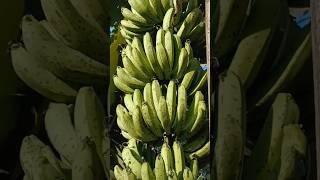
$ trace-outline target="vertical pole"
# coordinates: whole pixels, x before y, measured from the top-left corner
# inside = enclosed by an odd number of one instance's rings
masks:
[[[320,33],[319,35],[320,29],[320,1],[316,0],[312,0],[311,2],[312,20],[311,26],[312,36],[313,58],[314,90],[315,113],[315,120],[316,142],[316,146],[317,174],[317,180],[320,180],[320,127],[320,64],[319,60],[320,54]]]

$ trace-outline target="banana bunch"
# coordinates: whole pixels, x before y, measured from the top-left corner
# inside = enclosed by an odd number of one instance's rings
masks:
[[[116,165],[114,168],[114,175],[117,180],[128,179],[156,180],[170,179],[175,180],[182,179],[187,180],[191,180],[199,178],[199,168],[198,159],[195,157],[191,159],[186,159],[183,148],[182,144],[178,141],[173,142],[171,147],[166,140],[162,145],[158,154],[149,147],[149,148],[133,139],[128,141],[128,145],[124,147],[121,153],[121,160],[123,161],[122,165]]]
[[[22,168],[24,172],[24,179],[43,180],[54,180],[52,179],[60,180],[69,179],[68,175],[65,173],[63,163],[55,155],[53,151],[49,146],[44,144],[40,139],[33,135],[24,137],[22,142],[19,155],[20,157],[20,161]]]
[[[204,99],[204,95],[198,90],[193,97],[193,102],[189,105],[187,103],[188,96],[187,95],[186,88],[181,84],[178,88],[173,80],[169,82],[167,88],[161,86],[157,80],[155,80],[151,83],[147,83],[143,90],[143,94],[139,89],[135,89],[133,94],[127,94],[123,97],[125,106],[119,104],[116,109],[117,117],[117,124],[122,131],[122,135],[128,139],[133,138],[147,142],[158,140],[158,139],[163,137],[164,133],[168,136],[172,134],[179,136],[184,136],[191,137],[200,131],[203,126],[207,122],[207,107]],[[163,88],[166,92],[166,94],[161,93]]]
[[[204,35],[205,29],[203,14],[199,7],[200,5],[198,0],[192,0],[188,1],[180,0],[129,0],[128,2],[131,8],[129,9],[124,7],[120,10],[124,18],[120,23],[120,31],[123,36],[128,41],[132,41],[134,37],[142,38],[145,32],[152,32],[159,24],[165,30],[175,31],[180,38],[184,40],[189,39],[193,42],[198,43],[204,43],[205,37]]]
[[[266,121],[250,158],[248,161],[248,165],[245,170],[245,174],[244,174],[247,179],[262,179],[262,177],[269,179],[276,179],[279,171],[280,164],[285,164],[289,162],[281,162],[282,156],[286,157],[287,155],[281,153],[281,146],[286,146],[285,144],[287,140],[284,139],[284,128],[293,124],[297,125],[298,121],[299,123],[300,113],[299,108],[291,94],[285,93],[279,93],[277,96],[270,109],[268,117]],[[295,138],[296,143],[299,144],[301,139]]]
[[[30,87],[45,97],[56,102],[66,103],[73,102],[77,93],[78,88],[82,85],[102,85],[106,83],[108,76],[108,68],[103,64],[67,46],[53,38],[50,34],[40,22],[30,15],[23,16],[22,25],[22,32],[24,47],[21,43],[11,45],[11,54],[13,67],[18,76]]]
[[[26,176],[30,179],[65,179],[86,180],[103,179],[109,176],[110,163],[109,150],[110,150],[109,139],[106,134],[107,126],[105,122],[105,115],[103,106],[92,88],[88,87],[82,87],[77,94],[75,105],[69,105],[58,103],[50,103],[47,111],[45,115],[45,130],[52,145],[59,156],[57,157],[48,146],[43,144],[33,136],[26,137],[21,146],[20,155],[21,162]],[[34,170],[33,166],[38,167],[42,167]],[[33,161],[38,158],[40,162]]]
[[[132,42],[125,47],[122,51],[122,61],[123,67],[117,67],[117,71],[113,78],[115,86],[125,93],[133,93],[135,89],[142,89],[146,84],[151,82],[155,78],[159,80],[168,80],[175,79],[182,83],[190,93],[192,95],[203,87],[207,81],[207,72],[201,69],[200,62],[193,56],[193,52],[190,41],[186,41],[184,47],[183,46],[180,38],[169,31],[158,29],[156,37],[156,43],[154,44],[150,33],[148,31],[143,37],[143,43],[136,37],[133,38]]]

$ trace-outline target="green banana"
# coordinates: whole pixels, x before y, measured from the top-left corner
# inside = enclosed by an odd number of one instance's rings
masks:
[[[171,80],[168,85],[167,90],[166,99],[168,110],[170,122],[170,127],[173,123],[175,118],[177,98],[177,88],[175,82],[172,80]]]
[[[192,83],[193,79],[195,76],[197,72],[198,71],[193,70],[188,72],[184,75],[184,76],[182,80],[181,85],[183,85],[188,90],[190,86]]]
[[[138,33],[142,33],[148,31],[150,31],[154,28],[152,27],[143,27],[136,24],[130,20],[121,20],[120,23],[122,27],[132,32]]]
[[[47,159],[50,164],[59,174],[64,175],[66,174],[63,172],[63,168],[65,167],[62,167],[61,162],[56,156],[52,149],[48,146],[46,145],[43,147],[41,147],[41,151],[40,153],[43,157]],[[39,141],[41,142],[40,139]]]
[[[128,2],[132,9],[133,9],[137,12],[142,16],[145,18],[146,18],[153,22],[157,22],[157,16],[156,18],[154,14],[150,14],[152,13],[150,5],[148,0],[128,0]]]
[[[218,118],[217,137],[215,148],[215,158],[217,179],[228,179],[232,180],[236,177],[240,177],[240,173],[242,169],[245,139],[245,126],[244,103],[243,90],[239,79],[233,72],[228,72],[227,74],[223,75],[220,79],[218,90],[218,103],[219,107],[218,112]],[[201,149],[197,151],[202,151],[203,147]],[[206,146],[211,142],[209,141]]]
[[[151,88],[152,86],[152,95],[155,109],[158,111],[159,107],[158,108],[159,104],[159,100],[162,95],[161,87],[158,81],[157,80],[153,80],[155,81],[152,81]]]
[[[191,160],[191,165],[190,163],[192,173],[194,178],[197,179],[199,173],[199,169],[198,160],[199,159],[195,158]]]
[[[192,30],[199,22],[200,18],[202,17],[202,13],[200,9],[199,8],[195,8],[189,13],[183,22],[177,33],[177,37],[178,36],[182,39],[186,39],[187,36]]]
[[[193,98],[193,100],[191,104],[187,113],[187,123],[185,127],[185,130],[189,132],[194,124],[196,120],[199,104],[202,101],[204,101],[204,96],[201,91],[197,91]]]
[[[176,118],[174,123],[175,129],[175,133],[180,134],[183,129],[184,125],[186,121],[187,103],[187,95],[186,90],[184,86],[180,85],[178,89],[178,100],[177,105]]]
[[[141,178],[141,172],[142,162],[143,162],[139,155],[135,152],[129,148],[127,147],[125,147],[122,152],[122,156],[123,160],[127,167],[129,167],[134,175],[138,178]]]
[[[73,102],[76,96],[77,92],[71,87],[46,69],[39,65],[31,55],[23,48],[21,44],[15,44],[11,46],[11,51],[12,63],[13,67],[19,78],[23,81],[30,87],[40,94],[47,98],[57,102]]]
[[[194,9],[198,7],[199,5],[198,0],[189,0],[187,6],[185,13],[188,14]]]
[[[144,88],[143,91],[144,102],[148,103],[152,105],[154,107],[153,92],[151,83],[147,83]]]
[[[198,106],[197,113],[195,121],[190,130],[188,134],[189,134],[191,138],[194,135],[201,129],[205,122],[207,122],[206,119],[206,114],[207,110],[205,101],[200,101]]]
[[[104,130],[108,127],[105,121],[105,115],[104,108],[99,98],[96,94],[93,88],[89,87],[84,87],[79,90],[76,100],[74,110],[74,123],[75,129],[78,135],[82,140],[88,137],[92,139],[96,147],[97,154],[100,159],[104,169],[108,174],[107,165],[104,160],[105,158],[103,152],[104,151],[103,146],[105,134]]]
[[[68,45],[66,46],[71,46],[68,41],[61,36],[52,26],[53,25],[49,24],[51,23],[45,20],[41,20],[40,23],[49,33],[54,39],[58,41],[63,42],[63,44]]]
[[[128,57],[131,61],[133,58],[132,52],[132,48],[131,44],[127,44],[125,48],[123,48],[121,53],[122,57]]]
[[[121,135],[128,140],[133,139],[133,138],[129,133],[124,131],[123,129],[121,132]]]
[[[140,108],[141,107],[135,106],[132,117],[133,121],[133,127],[136,133],[140,139],[146,142],[149,142],[157,139],[155,135],[150,132],[150,131],[147,127],[143,119],[142,118],[142,114]]]
[[[206,127],[203,128],[205,129],[201,131],[197,134],[185,144],[184,145],[184,151],[189,153],[194,152],[202,147],[208,140],[209,136],[208,137],[209,129]]]
[[[191,42],[197,42],[199,41],[199,37],[206,37],[204,36],[205,28],[205,23],[206,22],[202,21],[197,25],[195,26],[187,36],[190,38]]]
[[[129,113],[130,113],[132,114],[134,107],[135,106],[133,102],[133,95],[131,94],[125,94],[124,97],[124,103],[126,108],[128,109]]]
[[[88,22],[79,14],[70,1],[60,0],[41,0],[41,5],[44,11],[47,20],[58,33],[67,41],[71,48],[79,51],[94,59],[98,60],[104,64],[108,64],[108,55],[106,49],[109,48],[108,37],[105,32],[104,28],[97,27],[92,25]],[[106,23],[108,19],[104,16],[100,18]],[[95,13],[97,13],[100,11],[96,8]],[[94,1],[90,1],[87,3],[91,3]],[[86,5],[84,8],[88,8]]]
[[[146,74],[149,78],[150,80],[153,76],[153,73],[149,64],[148,60],[142,54],[137,48],[133,47],[132,46],[133,63],[137,65],[137,70],[138,68],[140,72],[144,72],[144,74]]]
[[[187,50],[184,48],[183,47],[180,51],[180,54],[178,59],[176,63],[175,62],[175,66],[173,72],[174,73],[173,76],[175,79],[181,79],[183,76],[184,75],[189,63],[189,58]]]
[[[135,90],[130,87],[121,79],[116,75],[113,76],[113,81],[115,86],[122,91],[126,93],[133,93],[134,91]]]
[[[122,173],[123,169],[119,166],[117,164],[114,168],[114,173],[116,180],[123,180],[123,174]]]
[[[294,54],[289,63],[284,70],[276,80],[271,87],[268,88],[266,92],[265,90],[264,93],[255,104],[257,107],[262,105],[269,100],[275,96],[280,91],[284,88],[286,84],[293,81],[293,80],[297,74],[301,69],[303,66],[311,56],[312,47],[311,38],[311,34],[309,33],[305,38]]]
[[[143,34],[142,32],[138,32],[132,31],[123,26],[119,26],[119,28],[122,32],[120,33],[124,35],[123,36],[127,38],[127,36],[130,41],[130,42],[127,43],[130,44],[131,44],[131,42],[135,37],[140,38],[142,38]]]
[[[213,47],[214,48],[213,53],[215,57],[220,58],[227,54],[230,50],[235,44],[242,28],[244,22],[245,22],[248,10],[248,8],[250,5],[250,0],[245,0],[239,1],[234,0],[230,1],[219,1],[217,9],[218,9],[218,13],[219,13],[217,21],[218,23],[217,27],[218,27],[214,42]]]
[[[144,82],[148,82],[152,79],[149,76],[144,73],[141,73],[141,72],[134,64],[131,59],[128,59],[130,58],[126,56],[122,58],[122,63],[123,61],[124,68],[128,73],[130,75],[134,77],[139,80],[143,81]]]
[[[158,137],[162,137],[162,133],[163,134],[161,122],[159,120],[156,114],[151,112],[151,108],[149,108],[149,103],[143,103],[141,108],[142,114],[144,121],[149,128],[152,132],[154,134]]]
[[[192,84],[189,91],[190,96],[194,95],[197,91],[201,90],[207,82],[208,78],[208,72],[206,71],[199,71],[202,73],[199,73],[199,78],[195,78],[197,79]]]
[[[164,47],[163,43],[158,43],[157,42],[156,47],[157,58],[162,71],[164,73],[165,79],[169,79],[170,77],[170,68],[168,56],[166,52],[165,45]],[[157,34],[157,38],[158,40],[158,36]]]
[[[181,84],[185,86],[187,90],[189,89],[194,80],[194,79],[200,70],[201,67],[199,61],[197,59],[193,58],[194,59],[190,59],[189,65],[183,78]]]
[[[159,100],[158,110],[157,108],[156,111],[157,109],[157,114],[163,128],[167,134],[170,134],[171,130],[171,121],[170,121],[168,109],[165,97],[163,96],[161,96]]]
[[[85,84],[89,84],[96,83],[103,84],[108,77],[108,68],[104,65],[73,49],[68,47],[60,42],[56,41],[36,19],[32,15],[28,15],[23,18],[22,22],[22,26],[23,40],[25,45],[27,49],[35,58],[41,65],[49,70],[54,74],[63,79],[77,82]]]
[[[265,29],[258,32],[252,34],[241,41],[235,54],[231,64],[229,68],[229,71],[231,71],[238,75],[244,88],[246,89],[251,86],[252,83],[256,77],[257,74],[263,61],[262,54],[268,46],[269,45],[268,40],[271,33],[271,29]]]
[[[47,146],[35,136],[34,135],[30,135],[23,138],[19,154],[20,162],[23,170],[25,174],[25,178],[41,180],[39,179],[42,178],[48,180],[53,178],[51,177],[55,177],[58,179],[62,179],[66,178],[64,173],[62,171],[60,166],[54,162],[53,162],[44,154],[44,150],[49,150],[51,154],[52,153],[51,148]],[[54,154],[52,154],[55,161],[58,161]]]
[[[163,19],[163,23],[162,26],[163,30],[168,31],[172,31],[173,25],[173,20],[175,19],[173,19],[175,11],[174,12],[174,8],[169,8],[171,9],[168,9]]]
[[[155,166],[154,172],[155,174],[156,180],[167,180],[168,178],[167,179],[167,174],[164,161],[161,155],[160,154],[156,157]]]
[[[148,20],[141,16],[139,16],[133,13],[130,9],[123,7],[121,8],[121,12],[124,18],[125,19],[129,20],[137,24],[138,25],[144,25],[148,23]]]
[[[133,120],[126,108],[120,104],[119,104],[116,109],[117,118],[118,116],[119,118],[117,120],[121,121],[116,123],[119,124],[121,124],[121,126],[118,126],[123,128],[122,130],[128,133],[130,136],[136,138],[134,139],[139,139],[139,137],[136,132],[133,128],[134,127],[133,122]]]
[[[153,43],[151,35],[148,31],[144,36],[143,40],[144,48],[147,58],[151,66],[151,68],[156,75],[160,80],[163,80],[163,74],[161,70],[160,69],[160,65],[158,63],[156,51],[154,46]]]
[[[80,144],[79,137],[78,137],[74,128],[72,124],[71,115],[68,108],[65,104],[50,103],[47,111],[45,115],[45,128],[50,141],[53,145],[54,147],[59,153],[62,156],[66,159],[67,163],[72,164],[75,158],[75,153]]]
[[[174,169],[175,165],[174,163],[174,159],[171,148],[167,143],[168,142],[164,142],[161,148],[161,157],[162,157],[164,162],[165,168],[166,171],[164,172],[169,172],[169,170]]]
[[[182,145],[181,146],[180,142],[174,141],[172,148],[173,150],[174,162],[175,166],[175,170],[178,176],[183,173],[183,171],[185,168],[185,160],[184,151]]]
[[[140,90],[139,89],[135,89],[133,95],[133,101],[134,105],[139,107],[140,108],[141,108],[143,100],[143,96]]]
[[[118,66],[116,72],[117,70],[117,74],[120,79],[128,84],[129,87],[140,89],[144,87],[146,83],[136,78],[129,75],[129,73],[127,73],[126,69],[122,68]]]
[[[98,156],[96,153],[95,144],[88,139],[90,138],[85,138],[87,139],[82,139],[80,145],[77,149],[75,153],[75,158],[72,164],[72,179],[86,180],[91,179],[100,179],[105,177],[104,174],[102,165]]]
[[[185,43],[185,48],[188,54],[189,59],[188,57],[189,61],[191,61],[193,58],[194,60],[193,50],[191,46],[191,41],[189,40],[188,39]]]
[[[165,14],[165,12],[160,1],[158,0],[149,0],[149,1],[151,8],[153,8],[157,13],[157,15],[159,19],[163,19],[163,18]]]
[[[152,70],[149,62],[145,53],[143,44],[142,43],[139,38],[135,37],[134,37],[132,42],[131,44],[132,48],[136,48],[140,54],[141,59],[143,63],[147,68],[146,69],[151,72],[148,73],[152,74]],[[143,39],[142,37],[141,39]]]
[[[148,162],[145,162],[142,164],[141,171],[142,180],[155,180],[156,178]]]
[[[174,57],[175,56],[174,58],[175,60],[179,58],[180,52],[183,47],[182,45],[181,38],[175,34],[174,35],[174,47],[175,53]]]
[[[164,43],[166,51],[168,58],[169,66],[170,70],[170,74],[172,70],[174,65],[174,59],[175,61],[174,57],[175,53],[174,44],[174,39],[173,35],[170,31],[166,31],[165,34],[165,42],[164,40],[165,44]]]
[[[183,179],[186,180],[194,180],[194,178],[192,172],[189,168],[185,168],[183,172]]]
[[[189,154],[188,158],[191,160],[195,158],[200,159],[204,158],[210,155],[210,139],[206,144],[196,151]]]
[[[133,38],[132,34],[129,34],[124,27],[120,26],[119,27],[119,31],[122,37],[124,37],[127,43],[130,45]]]
[[[282,141],[283,127],[289,124],[298,123],[300,114],[299,109],[293,98],[290,94],[282,93],[277,95],[277,96],[271,107],[263,128],[261,133],[258,138],[257,142],[254,148],[251,156],[248,160],[248,164],[244,174],[246,178],[276,178],[275,174],[276,175],[280,166],[281,142]]]
[[[93,26],[99,29],[105,29],[107,24],[107,15],[103,8],[103,7],[99,1],[99,0],[88,1],[82,0],[84,1],[71,0],[70,1],[77,11],[82,17],[83,18]]]
[[[290,124],[292,125],[288,125],[283,128],[283,137],[281,151],[281,166],[279,172],[278,179],[281,180],[289,179],[302,178],[303,176],[304,175],[299,173],[299,166],[300,161],[306,157],[307,141],[306,137],[303,132],[300,128],[298,124]]]

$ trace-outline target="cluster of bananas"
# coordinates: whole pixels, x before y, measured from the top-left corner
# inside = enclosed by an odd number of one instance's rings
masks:
[[[108,154],[109,150],[109,139],[106,135],[107,124],[105,122],[105,115],[103,106],[92,88],[88,87],[84,87],[79,90],[74,106],[60,103],[50,103],[45,115],[45,125],[46,133],[52,145],[59,156],[58,158],[48,144],[47,146],[35,136],[31,135],[24,138],[20,151],[20,161],[25,174],[25,179],[65,179],[84,180],[103,179],[109,175],[109,164],[110,159]]]
[[[188,90],[192,95],[203,87],[207,80],[207,72],[201,69],[200,62],[193,56],[193,52],[190,41],[186,41],[183,48],[181,40],[178,35],[173,35],[170,31],[166,31],[162,29],[158,29],[156,37],[156,44],[155,47],[151,35],[148,31],[143,38],[143,43],[136,37],[134,37],[130,45],[129,44],[122,50],[122,58],[123,68],[119,67],[118,66],[116,75],[113,78],[115,86],[125,93],[133,93],[134,89],[141,89],[155,78],[159,80],[168,80],[175,79],[181,82]]]
[[[204,36],[205,28],[203,13],[199,8],[199,4],[198,0],[188,0],[190,1],[176,0],[128,0],[131,7],[131,10],[127,8],[122,8],[121,11],[124,18],[120,23],[120,31],[123,37],[129,42],[135,37],[141,38],[145,32],[152,32],[157,25],[162,25],[163,30],[173,30],[177,32],[177,36],[184,40],[189,39],[193,42],[200,44],[204,43],[205,39],[205,34]]]
[[[294,21],[290,18],[288,6],[285,1],[271,0],[257,0],[253,3],[249,0],[239,1],[234,0],[230,1],[221,1],[213,3],[215,25],[218,27],[214,33],[213,55],[218,59],[222,73],[219,74],[217,93],[217,125],[215,149],[212,158],[211,179],[225,180],[244,179],[256,180],[261,179],[305,179],[305,174],[301,171],[301,167],[305,166],[307,139],[299,124],[300,116],[300,110],[291,93],[296,92],[295,81],[301,72],[307,61],[311,59],[311,40],[309,27],[299,28]],[[253,142],[252,147],[248,152],[247,142]],[[262,128],[254,129],[257,124],[263,124]]]
[[[117,156],[119,165],[114,165],[114,175],[116,179],[198,179],[198,161],[208,156],[210,151],[209,128],[204,126],[207,121],[207,105],[202,91],[207,82],[207,71],[203,70],[199,60],[195,58],[193,48],[201,46],[202,48],[205,39],[203,13],[199,7],[198,0],[185,1],[181,0],[128,0],[131,9],[125,8],[121,9],[124,18],[120,23],[119,31],[125,39],[127,43],[126,47],[122,49],[122,61],[123,67],[117,67],[116,74],[113,78],[114,85],[124,93],[123,100],[124,105],[120,104],[116,107],[117,124],[121,131],[122,136],[128,140],[128,145]],[[137,141],[148,148],[141,151],[137,147]],[[164,138],[164,142],[160,147],[154,144]],[[190,168],[186,167],[186,162],[190,164]],[[156,152],[158,147],[162,152]],[[173,143],[168,142],[175,139]]]
[[[84,0],[42,0],[41,3],[46,19],[39,22],[33,16],[29,15],[24,16],[22,20],[22,34],[23,46],[20,44],[13,44],[11,48],[12,63],[15,71],[20,78],[30,87],[43,96],[55,102],[73,102],[79,88],[84,85],[88,86],[107,83],[108,77],[108,65],[106,67],[108,55],[106,50],[108,47],[107,35],[104,31],[107,21],[104,4],[98,0],[93,0],[89,2]]]
[[[192,105],[188,105],[187,100],[188,98],[186,89],[182,84],[178,87],[172,79],[167,86],[166,93],[167,94],[163,95],[161,86],[157,80],[155,80],[151,83],[147,83],[143,90],[143,94],[139,89],[134,90],[134,94],[126,94],[124,97],[124,103],[126,107],[120,104],[118,105],[116,110],[117,116],[117,124],[122,131],[122,135],[128,139],[134,138],[146,142],[154,141],[164,136],[164,132],[168,136],[172,134],[179,136],[191,137],[198,133],[207,121],[207,109],[204,96],[201,91],[197,91],[193,97]]]
[[[208,146],[202,149],[201,154],[200,152],[192,154],[191,158],[185,156],[182,144],[178,141],[173,142],[172,146],[166,141],[162,144],[158,153],[151,147],[146,144],[140,143],[133,139],[128,141],[128,145],[121,150],[117,155],[119,165],[114,166],[114,175],[117,180],[128,179],[140,179],[144,180],[167,179],[181,179],[188,180],[199,179],[203,179],[199,172],[198,158],[201,158],[201,156],[209,153]],[[190,165],[187,168],[187,162]]]

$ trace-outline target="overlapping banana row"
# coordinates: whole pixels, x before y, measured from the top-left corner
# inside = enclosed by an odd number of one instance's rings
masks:
[[[180,38],[169,31],[158,29],[156,37],[156,43],[154,44],[150,33],[148,31],[143,38],[143,43],[137,37],[133,38],[133,41],[122,50],[122,58],[123,68],[119,67],[117,68],[117,72],[113,79],[116,86],[122,91],[126,93],[133,93],[134,89],[142,89],[146,84],[151,82],[155,78],[159,80],[176,80],[185,86],[191,96],[192,95],[203,87],[207,80],[207,72],[201,69],[200,63],[193,55],[193,51],[189,41],[185,42],[185,45],[183,46]]]
[[[120,23],[120,31],[123,36],[127,41],[131,41],[135,37],[142,38],[145,32],[151,32],[155,30],[157,26],[162,26],[163,29],[177,32],[177,36],[184,40],[189,39],[193,42],[200,44],[204,43],[205,37],[204,33],[205,29],[203,14],[199,7],[200,5],[198,0],[182,1],[184,0],[160,0],[162,1],[154,0],[128,0],[131,9],[122,7],[121,11],[124,18]]]
[[[107,12],[101,1],[97,0],[89,0],[91,1],[83,0],[41,0],[41,5],[46,18],[46,19],[41,21],[41,22],[51,35],[58,41],[69,47],[105,64],[109,63],[108,58],[109,60],[108,50],[109,48],[108,37],[106,32],[107,28],[107,20],[108,22]]]
[[[158,180],[167,179],[182,179],[189,180],[201,178],[199,171],[200,167],[199,168],[198,160],[207,156],[210,150],[210,143],[208,143],[199,150],[191,155],[187,156],[184,152],[184,147],[179,141],[175,140],[171,146],[167,140],[161,146],[159,152],[154,151],[152,147],[142,143],[138,142],[134,139],[128,140],[128,145],[123,148],[122,152],[117,155],[119,158],[119,165],[114,166],[114,175],[117,180],[128,179]]]
[[[48,99],[57,102],[73,102],[76,96],[78,88],[84,85],[102,85],[107,82],[108,72],[107,66],[65,45],[61,42],[53,38],[40,22],[30,15],[26,15],[22,21],[22,27],[23,45],[19,43],[11,45],[11,54],[13,67],[18,76],[31,88]]]
[[[34,135],[28,136],[24,138],[20,151],[20,158],[21,164],[25,173],[25,179],[33,179],[37,180],[44,179],[75,179],[79,180],[102,179],[109,176],[109,152],[110,150],[109,139],[106,133],[107,126],[105,122],[105,115],[103,107],[100,101],[91,87],[83,87],[77,94],[75,105],[69,105],[58,103],[50,103],[45,116],[45,128],[49,139],[54,149],[58,152],[58,156],[50,149],[49,145],[45,145]]]
[[[245,169],[244,174],[247,179],[262,179],[262,177],[268,179],[285,179],[293,177],[299,178],[304,174],[299,174],[298,167],[298,162],[304,159],[306,155],[306,138],[298,123],[300,118],[300,112],[299,108],[291,94],[285,93],[279,93],[276,97],[271,107],[266,121],[251,156],[248,161],[248,165]],[[301,162],[300,167],[305,166]]]
[[[157,80],[155,80],[151,83],[147,83],[143,90],[143,94],[139,89],[134,90],[134,94],[126,94],[124,97],[124,103],[126,107],[120,104],[118,105],[116,110],[117,116],[117,122],[119,127],[122,131],[122,135],[128,139],[133,138],[147,142],[158,140],[165,134],[169,137],[172,133],[177,136],[182,136],[191,137],[198,133],[207,121],[207,106],[203,94],[198,90],[193,97],[192,103],[188,105],[188,95],[184,85],[177,86],[174,81],[170,81],[167,87],[161,86]],[[163,88],[165,93],[163,95]]]

